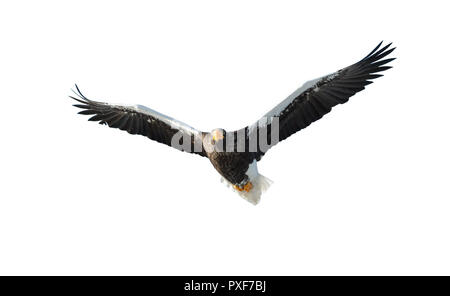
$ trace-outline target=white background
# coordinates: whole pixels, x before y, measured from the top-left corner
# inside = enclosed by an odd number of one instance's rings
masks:
[[[450,162],[448,72],[449,64],[448,11],[444,1],[408,1],[291,1],[165,1],[151,4],[145,1],[5,1],[0,4],[1,185],[0,190],[0,274],[33,275],[385,275],[450,274],[450,191],[448,183]],[[146,105],[205,131],[218,127],[233,130],[252,123],[305,82],[361,60],[380,40],[394,41],[396,61],[385,76],[314,124],[269,151],[259,164],[260,172],[275,181],[258,206],[251,205],[223,185],[209,161],[136,136],[87,121],[67,97],[75,82],[90,99]]]

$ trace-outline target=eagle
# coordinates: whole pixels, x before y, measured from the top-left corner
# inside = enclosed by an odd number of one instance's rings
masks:
[[[267,150],[318,120],[331,111],[334,106],[347,102],[351,96],[362,90],[375,79],[383,76],[380,72],[390,69],[387,65],[396,58],[384,58],[394,51],[395,47],[391,47],[392,43],[383,46],[383,40],[365,57],[356,63],[335,72],[307,82],[289,96],[255,123],[239,130],[233,131],[227,131],[221,128],[214,129],[210,132],[202,132],[182,122],[144,106],[140,105],[129,106],[120,104],[112,104],[91,100],[84,96],[76,84],[72,90],[76,96],[68,96],[78,102],[72,106],[83,109],[79,114],[92,116],[87,120],[93,121],[134,134],[143,135],[153,140],[180,150],[208,158],[225,183],[246,200],[256,205],[259,201],[262,193],[268,189],[272,181],[259,173],[257,167],[257,163],[265,154]]]

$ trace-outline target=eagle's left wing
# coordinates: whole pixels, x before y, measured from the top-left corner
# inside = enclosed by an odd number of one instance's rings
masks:
[[[380,49],[382,41],[373,51],[360,61],[348,67],[342,69],[332,74],[307,82],[300,88],[269,112],[258,122],[251,126],[245,127],[245,133],[247,137],[246,148],[253,152],[248,142],[253,138],[257,139],[257,150],[254,157],[259,160],[267,150],[261,148],[261,129],[267,136],[266,143],[270,143],[273,121],[274,117],[278,120],[279,134],[278,141],[282,141],[298,131],[308,126],[313,122],[320,119],[324,115],[331,111],[332,107],[347,102],[349,98],[358,92],[364,89],[367,85],[371,84],[373,79],[384,76],[378,73],[386,70],[392,67],[385,65],[396,58],[382,59],[392,52],[395,48],[389,49],[391,43]]]
[[[73,106],[83,109],[79,114],[86,115],[93,115],[88,121],[99,121],[100,124],[105,124],[112,128],[116,128],[126,131],[131,134],[137,134],[145,136],[153,140],[186,152],[194,153],[202,156],[206,156],[202,143],[204,133],[195,129],[184,123],[144,106],[140,105],[131,106],[117,105],[99,102],[88,99],[84,96],[75,84],[76,89],[75,93],[77,97],[69,96],[80,103]]]

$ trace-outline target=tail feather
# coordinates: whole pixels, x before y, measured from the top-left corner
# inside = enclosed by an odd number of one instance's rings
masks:
[[[261,196],[263,192],[267,191],[273,182],[268,178],[260,174],[258,174],[255,178],[251,180],[253,186],[251,190],[249,192],[243,191],[239,191],[233,188],[232,184],[227,181],[226,179],[222,178],[221,177],[221,181],[231,188],[244,199],[251,203],[255,205],[259,203]]]

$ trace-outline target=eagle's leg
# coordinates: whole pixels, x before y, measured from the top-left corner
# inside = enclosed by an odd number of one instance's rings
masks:
[[[233,185],[233,187],[237,190],[241,192],[243,191],[248,192],[253,188],[253,184],[249,181],[243,185]]]

